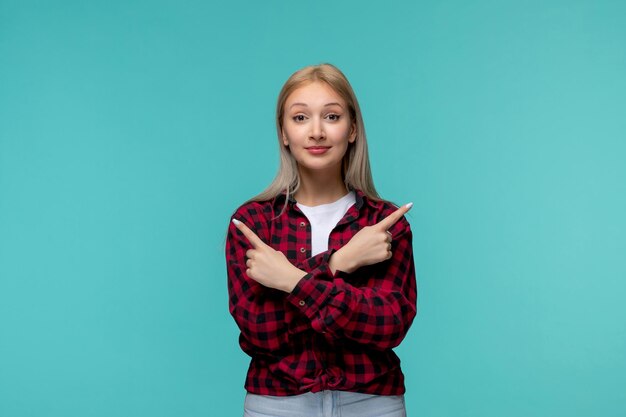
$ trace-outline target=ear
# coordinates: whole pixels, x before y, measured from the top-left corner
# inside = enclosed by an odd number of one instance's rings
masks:
[[[282,139],[282,143],[283,141],[284,146],[288,146],[289,145],[286,135],[283,130],[283,132],[281,133]]]
[[[349,137],[349,143],[354,143],[356,139],[357,130],[356,129],[356,123],[352,123],[351,129]]]

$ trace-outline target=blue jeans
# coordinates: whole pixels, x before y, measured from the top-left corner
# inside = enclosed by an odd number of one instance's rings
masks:
[[[386,396],[366,394],[343,391],[331,391],[327,390],[315,393],[308,393],[292,396],[270,396],[247,393],[245,398],[244,409],[244,417],[406,417],[405,401],[403,395]]]

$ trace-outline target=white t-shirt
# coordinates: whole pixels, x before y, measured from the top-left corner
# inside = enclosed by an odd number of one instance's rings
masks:
[[[311,226],[312,240],[312,248],[311,257],[328,250],[328,242],[330,233],[337,224],[343,217],[348,210],[356,202],[354,190],[350,192],[336,201],[331,203],[314,206],[307,206],[297,203],[297,205],[310,222]]]

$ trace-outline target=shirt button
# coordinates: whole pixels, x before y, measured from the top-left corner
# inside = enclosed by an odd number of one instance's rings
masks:
[[[299,303],[300,306],[304,306],[305,305],[305,301],[304,300],[300,300]]]
[[[306,249],[305,247],[301,247],[300,250],[301,253],[305,253]]]
[[[303,227],[303,229],[306,225],[307,224],[303,221],[301,222],[300,223],[300,227]]]

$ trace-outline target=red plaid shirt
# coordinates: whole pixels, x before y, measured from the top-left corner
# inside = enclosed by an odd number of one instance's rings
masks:
[[[333,275],[328,264],[330,256],[349,241],[362,227],[377,223],[396,209],[390,202],[371,200],[359,190],[355,190],[356,200],[330,234],[328,250],[311,257],[311,225],[291,196],[284,214],[276,218],[286,200],[283,194],[270,201],[246,203],[237,209],[233,217],[245,223],[269,246],[284,253],[290,262],[307,273],[290,294],[263,286],[246,276],[246,251],[252,247],[231,221],[225,249],[228,275],[229,309],[241,332],[239,340],[242,350],[252,357],[245,384],[246,391],[257,394],[282,396],[325,390],[341,390],[383,395],[398,395],[406,392],[399,359],[392,350],[405,336],[416,314],[417,291],[412,246],[412,232],[406,218],[402,218],[389,229],[393,237],[391,259],[360,268],[349,274],[339,270]]]

